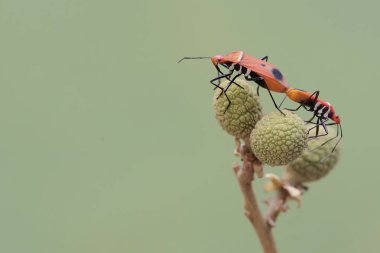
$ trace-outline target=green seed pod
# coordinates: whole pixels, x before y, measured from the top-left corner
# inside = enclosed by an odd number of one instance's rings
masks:
[[[229,103],[225,94],[223,94],[219,97],[221,90],[217,88],[214,93],[213,104],[216,117],[223,129],[229,134],[239,138],[245,138],[249,136],[257,121],[259,121],[262,115],[262,109],[259,98],[251,85],[242,80],[236,80],[234,81],[243,88],[238,87],[236,84],[232,84],[229,88],[226,93],[231,102],[230,106],[226,109]],[[228,85],[229,81],[227,80],[222,82],[220,86],[224,88]]]
[[[321,145],[326,141],[332,138],[336,134],[332,128],[329,128],[329,134],[325,136],[317,137],[316,139],[310,140],[308,144],[309,148],[304,150],[303,154],[292,162],[286,166],[284,177],[284,179],[295,184],[308,182],[315,181],[327,175],[334,167],[338,161],[340,154],[340,145],[337,146],[333,153],[331,152],[337,140],[336,139],[329,142],[322,146]],[[313,136],[312,132],[309,136]]]
[[[305,125],[302,119],[294,113],[284,110],[282,110],[285,116],[277,111],[264,116],[257,124],[250,137],[252,150],[258,159],[264,163],[273,166],[286,165],[301,155],[303,151],[307,146],[307,133]]]

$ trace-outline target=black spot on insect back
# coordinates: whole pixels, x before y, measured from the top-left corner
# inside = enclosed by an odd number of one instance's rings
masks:
[[[272,68],[272,73],[277,80],[281,80],[283,79],[283,75],[281,73],[278,69],[274,68],[273,70]]]

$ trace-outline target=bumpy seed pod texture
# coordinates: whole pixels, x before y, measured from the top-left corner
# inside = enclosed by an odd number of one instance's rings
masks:
[[[262,109],[259,98],[251,85],[242,80],[236,80],[234,81],[243,88],[238,87],[236,84],[232,84],[229,88],[226,93],[231,102],[231,103],[227,110],[228,102],[227,98],[225,94],[220,95],[221,91],[218,87],[215,91],[213,101],[214,109],[217,119],[224,130],[228,133],[239,138],[245,138],[249,136],[256,123],[258,122],[262,115]],[[227,80],[222,82],[220,86],[224,88],[228,85],[229,81]]]
[[[251,147],[254,153],[260,161],[271,166],[275,166],[286,165],[301,155],[303,151],[307,146],[307,136],[305,124],[301,118],[295,114],[285,110],[283,110],[284,115],[279,112],[273,112],[263,117],[257,124],[250,137],[251,143]]]
[[[336,142],[336,139],[325,144],[326,145],[321,146],[324,142],[332,138],[335,134],[332,128],[329,128],[329,135],[319,137],[308,142],[309,148],[304,150],[301,156],[296,159],[286,166],[285,174],[284,175],[284,179],[290,182],[297,183],[302,183],[314,181],[319,179],[327,175],[334,167],[338,161],[340,154],[340,145],[337,146],[333,153],[331,152]],[[309,136],[313,136],[312,134]]]

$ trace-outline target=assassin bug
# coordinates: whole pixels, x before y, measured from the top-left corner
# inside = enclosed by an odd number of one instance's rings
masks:
[[[334,146],[331,152],[333,152],[343,137],[343,133],[340,118],[336,113],[333,107],[330,103],[326,102],[319,98],[319,91],[312,93],[298,89],[291,88],[287,90],[286,94],[291,100],[301,104],[295,109],[289,109],[287,110],[296,111],[303,107],[308,111],[312,111],[314,113],[312,118],[305,122],[310,124],[316,116],[317,120],[315,126],[309,129],[308,134],[312,129],[316,128],[316,134],[314,138],[327,135],[328,133],[327,125],[336,125],[337,129],[336,136],[328,140],[320,145],[324,145],[329,142],[339,137],[340,137]],[[320,126],[322,126],[325,132],[325,134],[318,135]],[[330,118],[334,123],[326,123]]]
[[[290,88],[281,72],[272,64],[268,62],[268,57],[266,56],[261,59],[258,59],[242,52],[244,51],[235,51],[224,56],[222,55],[218,55],[211,57],[183,57],[178,63],[185,59],[210,59],[217,70],[218,76],[210,81],[215,87],[221,89],[220,95],[225,94],[229,103],[226,109],[227,110],[231,103],[226,93],[232,83],[239,85],[233,81],[237,78],[242,75],[249,81],[253,81],[259,85],[257,91],[262,87],[268,90],[270,96],[277,110],[282,112],[273,97],[271,91],[275,92],[284,93]],[[219,84],[215,83],[217,81],[220,83],[221,78],[226,78],[231,82],[224,88],[220,87]],[[223,66],[229,70],[229,73],[225,74],[220,70],[219,65]],[[231,77],[236,72],[235,76]]]

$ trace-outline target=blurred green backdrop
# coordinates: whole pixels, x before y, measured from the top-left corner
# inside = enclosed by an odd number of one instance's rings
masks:
[[[312,91],[319,89],[323,98],[333,104],[342,119],[344,133],[342,158],[336,169],[323,181],[312,184],[300,210],[293,206],[288,213],[281,216],[274,233],[281,252],[305,253],[336,252],[379,252],[380,220],[376,218],[380,211],[378,180],[380,173],[376,157],[380,150],[378,132],[379,56],[379,1],[356,1],[212,1],[196,0],[190,1],[0,0],[0,252],[12,253],[91,252],[174,252],[260,252],[261,248],[253,231],[243,215],[241,196],[231,169],[233,143],[233,139],[221,130],[214,117],[211,105],[212,87],[208,82],[216,73],[208,60],[176,63],[182,56],[210,56],[240,49],[256,57],[268,55],[271,62],[278,66],[293,86]],[[268,96],[262,96],[266,112],[274,110]],[[262,182],[256,182],[256,188],[261,199],[265,197],[261,190]],[[280,168],[267,168],[265,171],[280,172]]]

